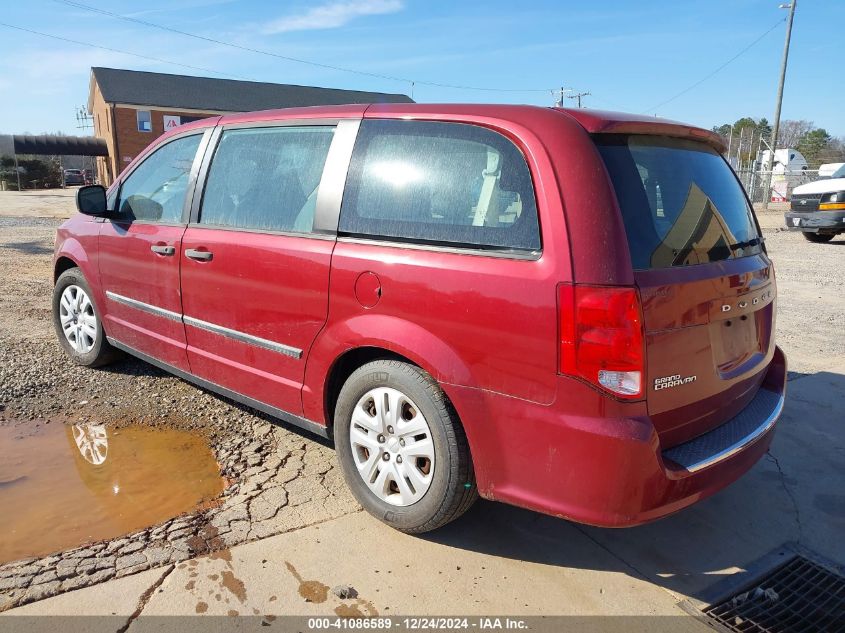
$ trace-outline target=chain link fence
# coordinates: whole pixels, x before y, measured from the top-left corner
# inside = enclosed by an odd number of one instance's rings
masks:
[[[787,202],[793,189],[797,186],[820,179],[818,170],[804,170],[800,172],[793,172],[785,173],[777,171],[773,172],[753,169],[739,169],[737,174],[752,203],[763,203],[764,201],[767,180],[771,181],[770,197],[773,202]]]

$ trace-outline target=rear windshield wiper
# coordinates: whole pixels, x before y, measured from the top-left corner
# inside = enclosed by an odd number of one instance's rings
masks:
[[[757,237],[749,240],[730,245],[731,250],[738,250],[758,245],[762,245],[766,238],[761,237]]]

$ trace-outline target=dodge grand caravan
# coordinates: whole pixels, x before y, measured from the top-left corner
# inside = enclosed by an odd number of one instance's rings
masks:
[[[719,137],[683,124],[612,113],[519,106],[401,104],[310,108],[230,115],[187,124],[161,137],[127,168],[108,191],[93,185],[78,191],[78,214],[59,228],[55,252],[54,320],[59,340],[74,362],[94,368],[126,352],[208,389],[333,440],[348,486],[367,511],[400,530],[424,533],[463,514],[478,495],[598,526],[630,526],[665,516],[712,494],[740,477],[767,451],[784,401],[786,359],[773,340],[776,292],[774,271],[749,202],[721,153]]]

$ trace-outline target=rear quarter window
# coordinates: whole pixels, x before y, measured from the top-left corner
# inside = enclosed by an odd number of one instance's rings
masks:
[[[623,219],[634,269],[651,269],[711,263],[761,253],[762,244],[753,215],[742,188],[730,168],[716,150],[702,143],[663,137],[643,136],[597,135],[596,142],[614,187]]]
[[[356,142],[343,200],[339,228],[341,234],[363,237],[496,250],[537,251],[541,246],[534,190],[528,166],[522,154],[512,142],[496,132],[469,124],[391,120],[369,120],[363,122]]]

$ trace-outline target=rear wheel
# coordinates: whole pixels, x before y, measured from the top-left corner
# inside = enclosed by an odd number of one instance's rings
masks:
[[[436,529],[460,516],[471,506],[477,496],[473,469],[466,436],[455,412],[435,380],[416,366],[398,361],[380,360],[364,365],[352,374],[341,389],[335,412],[334,435],[337,453],[347,484],[356,498],[366,510],[387,524],[404,532],[421,533]]]
[[[60,343],[72,360],[77,364],[89,367],[99,366],[115,361],[120,355],[119,351],[110,345],[106,339],[102,326],[100,315],[93,301],[93,294],[86,280],[78,268],[71,268],[60,275],[53,290],[52,311],[53,322]]]
[[[835,237],[835,233],[823,233],[803,232],[804,238],[811,242],[816,243],[825,243],[831,241]]]

